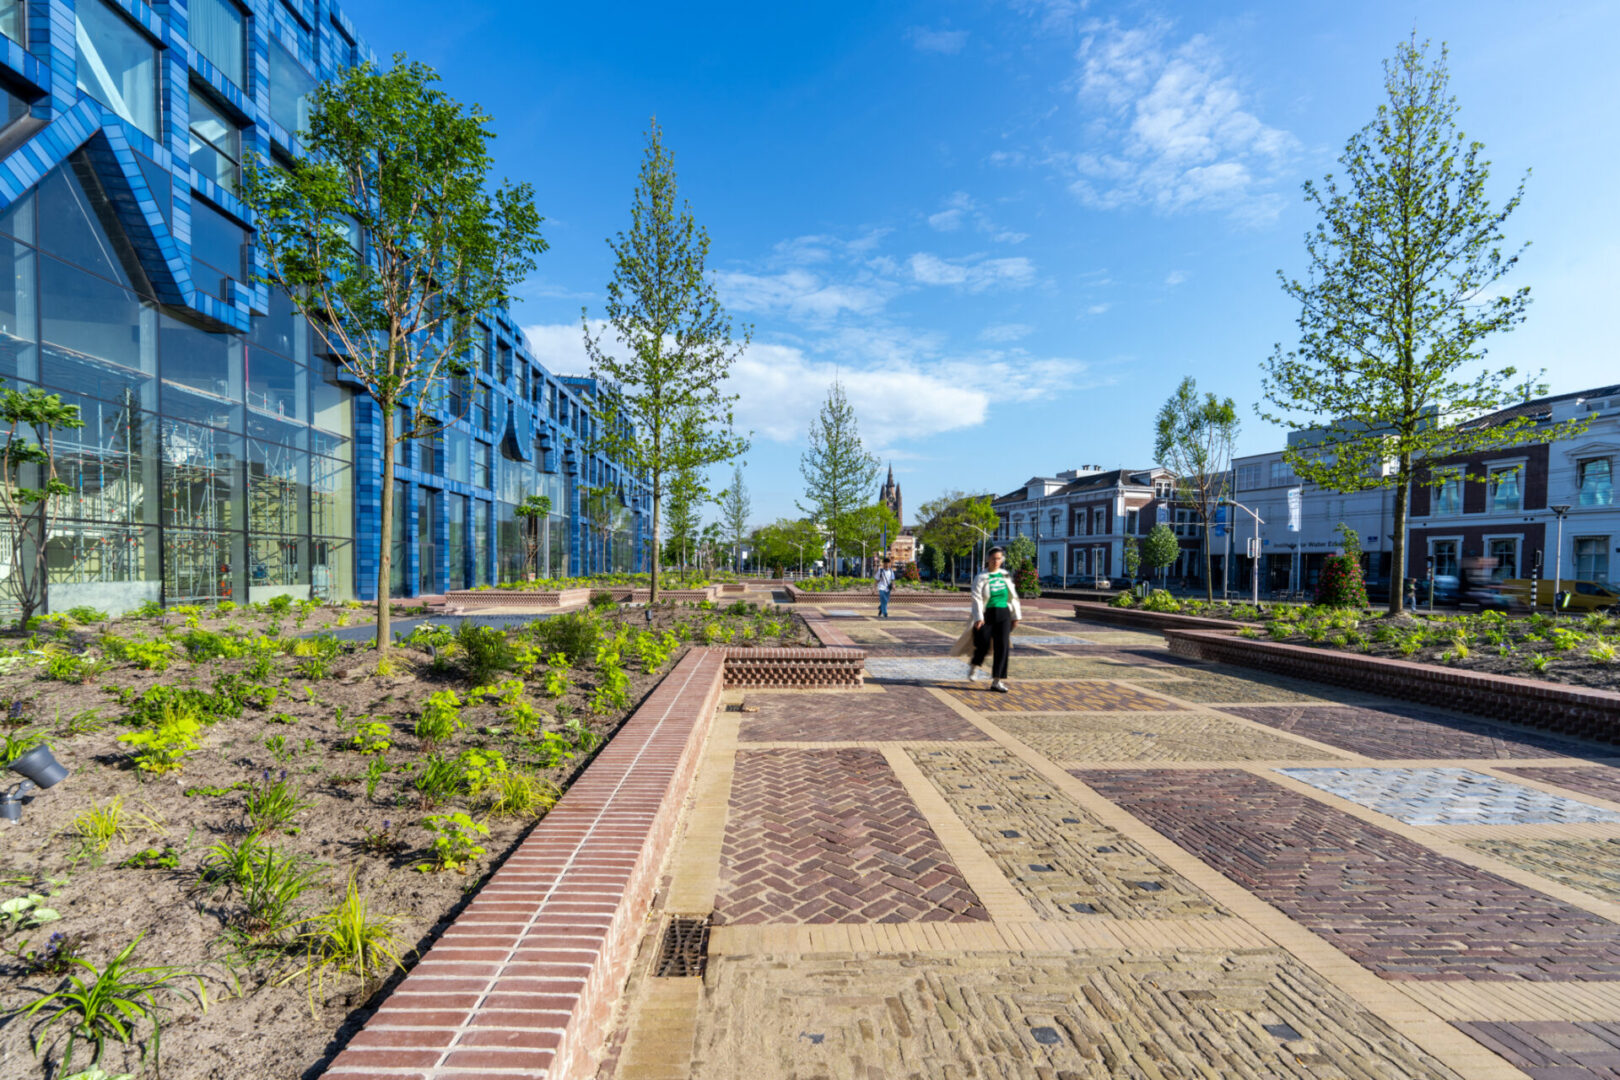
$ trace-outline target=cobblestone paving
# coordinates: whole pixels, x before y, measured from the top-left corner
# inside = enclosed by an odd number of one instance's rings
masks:
[[[834,692],[802,694],[748,693],[746,706],[758,708],[759,713],[742,715],[739,737],[742,742],[946,741],[987,741],[985,734],[923,688],[893,684],[880,693],[853,694]]]
[[[714,918],[721,923],[949,922],[986,920],[988,914],[947,855],[933,831],[880,753],[868,750],[741,749],[736,756],[728,825],[722,845],[720,883]]]
[[[1620,769],[1606,765],[1594,765],[1565,768],[1543,767],[1521,767],[1503,770],[1518,776],[1550,784],[1614,802],[1620,802]]]
[[[862,954],[727,957],[712,964],[707,978],[711,1020],[699,1034],[692,1075],[700,1080],[768,1077],[1083,1080],[1342,1078],[1408,1080],[1460,1080],[1455,1073],[1278,951],[1254,950],[1153,956],[1106,954],[979,956],[936,955],[923,965],[911,957]]]
[[[1350,707],[1324,704],[1287,708],[1227,708],[1223,711],[1374,758],[1413,759],[1484,759],[1565,756],[1591,753],[1593,746],[1550,734],[1516,730],[1482,720],[1456,718],[1417,706]]]
[[[1081,779],[1259,897],[1271,903],[1372,970],[1391,978],[1435,979],[1620,980],[1620,926],[1447,857],[1304,796],[1239,770],[1115,771],[1074,770]]]
[[[943,683],[950,682],[960,683],[967,680],[967,661],[959,658],[937,658],[937,649],[934,656],[898,658],[868,656],[866,663],[866,674],[869,679],[879,682],[893,681],[910,682]]]
[[[1020,679],[1130,679],[1134,681],[1168,677],[1172,673],[1164,669],[1147,670],[1121,662],[1092,659],[1088,657],[1046,656],[1030,655],[1015,649],[1009,661],[1009,677]]]
[[[1620,814],[1521,785],[1512,784],[1478,772],[1457,768],[1397,769],[1360,768],[1295,768],[1279,770],[1284,774],[1362,806],[1415,825],[1495,825],[1564,824],[1620,821]]]
[[[1466,841],[1467,847],[1493,856],[1519,868],[1609,901],[1620,902],[1620,839],[1607,838],[1535,839],[1478,839]]]
[[[864,646],[867,656],[869,674],[871,669],[870,661],[875,658],[892,658],[901,657],[906,658],[939,659],[947,650],[951,642],[942,640],[942,645],[907,644],[903,643],[877,643]]]
[[[945,691],[977,711],[987,713],[1019,712],[1172,711],[1180,708],[1173,703],[1127,686],[1105,682],[1043,682],[1025,683],[1011,682],[1009,693],[997,693],[981,688],[948,687]]]
[[[1060,762],[1191,761],[1222,762],[1251,760],[1280,761],[1332,758],[1322,750],[1249,728],[1212,713],[1181,712],[1164,714],[1133,714],[1129,716],[1100,716],[1092,714],[998,715],[996,723],[1051,759]]]
[[[1197,917],[1223,914],[1207,896],[1156,860],[1138,845],[1101,824],[1044,779],[1032,774],[1028,765],[999,750],[916,750],[908,752],[1011,882],[1045,918],[1078,919],[1106,916],[1125,918]]]
[[[1536,1080],[1610,1080],[1620,1076],[1620,1023],[1608,1022],[1577,1023],[1552,1021],[1486,1022],[1456,1022],[1457,1027],[1497,1053]]]
[[[1239,670],[1202,666],[1178,669],[1176,676],[1185,681],[1164,685],[1164,691],[1186,700],[1201,703],[1237,703],[1315,701],[1331,691],[1327,687],[1285,679],[1259,672],[1244,673]]]

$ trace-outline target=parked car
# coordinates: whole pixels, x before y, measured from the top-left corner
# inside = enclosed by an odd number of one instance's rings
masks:
[[[1559,610],[1575,613],[1585,613],[1595,611],[1613,611],[1620,602],[1620,592],[1614,585],[1590,581],[1565,579],[1556,583],[1551,577],[1536,580],[1536,607],[1551,610],[1554,605],[1555,585],[1561,586],[1563,592],[1570,594],[1566,605]],[[1511,596],[1518,605],[1528,606],[1532,587],[1531,579],[1506,579],[1499,583],[1502,590]]]

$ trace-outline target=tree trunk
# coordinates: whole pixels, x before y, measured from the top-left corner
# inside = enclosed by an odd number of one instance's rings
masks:
[[[380,548],[376,592],[377,600],[376,647],[379,655],[385,654],[391,642],[390,622],[391,618],[390,589],[392,550],[392,529],[394,512],[395,443],[397,436],[395,429],[395,410],[392,404],[378,403],[383,414],[383,464],[382,487],[380,494]]]
[[[658,596],[661,555],[661,544],[659,540],[661,533],[661,492],[655,480],[652,496],[652,518],[651,522],[652,550],[652,558],[650,573],[649,605],[657,603]]]
[[[1410,485],[1407,479],[1410,468],[1410,456],[1403,455],[1401,470],[1395,489],[1390,596],[1387,612],[1391,615],[1399,615],[1403,609],[1407,559],[1407,545],[1406,524],[1409,506]]]
[[[1210,517],[1206,512],[1204,520],[1203,548],[1206,592],[1206,599],[1213,603],[1212,550],[1212,543]]]

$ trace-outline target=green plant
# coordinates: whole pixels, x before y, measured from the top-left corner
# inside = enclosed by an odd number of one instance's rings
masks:
[[[234,843],[226,839],[222,839],[211,846],[200,864],[199,873],[203,882],[216,886],[244,885],[251,874],[252,866],[266,846],[259,833],[248,833]]]
[[[1527,661],[1527,665],[1529,669],[1537,674],[1544,674],[1550,662],[1550,658],[1544,655],[1537,654],[1530,657]]]
[[[278,938],[297,923],[300,912],[297,906],[306,891],[321,881],[324,867],[299,853],[283,853],[265,844],[248,863],[246,878],[240,882],[244,910],[238,925],[254,939],[265,940]]]
[[[435,872],[451,870],[464,874],[487,850],[477,842],[477,837],[488,835],[488,827],[472,820],[466,813],[456,812],[451,814],[427,816],[421,824],[433,835],[432,847],[435,861],[418,864],[416,869],[421,872]]]
[[[374,913],[358,890],[355,876],[351,873],[343,899],[327,911],[308,921],[300,942],[308,949],[310,960],[300,973],[308,975],[311,983],[310,1000],[312,1014],[315,1008],[314,994],[323,989],[327,978],[353,973],[359,976],[363,986],[387,970],[404,967],[395,928],[398,916]]]
[[[84,1038],[95,1046],[92,1064],[99,1062],[108,1038],[126,1044],[134,1041],[138,1025],[144,1020],[152,1026],[151,1045],[154,1064],[160,1064],[160,1037],[165,1014],[158,1001],[159,994],[186,994],[185,990],[172,984],[186,979],[196,984],[195,997],[205,1011],[208,1003],[201,976],[170,966],[135,966],[133,956],[145,934],[139,935],[101,969],[76,956],[70,962],[89,974],[85,977],[68,974],[68,985],[39,999],[21,1013],[28,1019],[50,1009],[34,1039],[35,1051],[40,1052],[40,1039],[60,1023],[68,1024],[67,1042],[60,1072],[68,1073],[77,1041]],[[144,1062],[147,1048],[142,1043],[141,1058]]]
[[[392,729],[385,723],[377,721],[369,721],[357,725],[348,747],[364,755],[382,754],[391,748]]]
[[[417,736],[426,745],[438,745],[448,740],[464,726],[459,714],[463,703],[454,690],[443,690],[430,694],[418,718],[414,729]]]
[[[496,675],[513,669],[517,661],[516,653],[505,632],[499,629],[464,621],[456,629],[456,642],[467,677],[476,685],[488,684]]]
[[[521,772],[511,771],[498,774],[485,791],[487,811],[494,816],[533,817],[544,813],[550,809],[561,795],[560,789],[548,781],[536,778]]]
[[[386,760],[380,753],[368,760],[367,770],[364,775],[366,797],[369,802],[374,798],[376,789],[381,779],[391,769]]]
[[[562,652],[552,653],[548,660],[543,682],[543,692],[548,698],[557,699],[566,695],[570,687],[570,662],[568,656]]]
[[[593,654],[602,632],[600,619],[588,610],[554,616],[531,625],[530,632],[539,647],[547,654],[562,654],[565,668]]]
[[[76,623],[87,626],[96,623],[107,622],[110,615],[106,612],[88,605],[78,605],[68,609],[65,614]]]
[[[193,627],[179,639],[189,658],[195,663],[216,659],[234,659],[245,655],[248,650],[243,641],[237,637]]]
[[[459,761],[454,758],[446,759],[431,753],[417,765],[412,784],[424,805],[434,806],[441,805],[456,794],[460,786],[462,773]]]
[[[575,717],[570,719],[563,725],[563,729],[577,750],[583,753],[588,753],[594,750],[603,741],[603,737],[586,726],[581,718]]]
[[[43,743],[43,734],[35,730],[25,729],[5,733],[0,740],[0,767],[7,765],[29,751]]]
[[[263,741],[264,746],[270,751],[273,759],[279,764],[286,764],[296,755],[296,751],[289,747],[285,736],[278,734],[265,737]]]
[[[405,849],[405,843],[392,828],[393,823],[386,819],[378,830],[374,830],[369,826],[362,826],[363,836],[357,843],[357,847],[366,854],[382,857],[392,856]]]
[[[53,651],[46,653],[40,678],[72,684],[81,684],[92,680],[108,668],[106,661],[57,650],[53,646]]]
[[[83,810],[75,817],[69,826],[77,839],[75,858],[96,858],[105,853],[114,841],[126,840],[136,831],[164,832],[163,822],[152,812],[126,812],[123,796],[115,796],[106,802]]]
[[[31,973],[61,976],[71,969],[73,959],[80,956],[88,939],[87,934],[56,931],[49,935],[42,949],[37,950],[29,949],[26,941],[17,947],[15,954],[26,966]]]
[[[170,709],[169,714],[165,716],[152,728],[120,735],[117,740],[132,746],[136,768],[143,773],[159,776],[183,768],[184,758],[199,747],[197,739],[199,724],[192,717]]]
[[[285,827],[299,811],[314,804],[305,799],[295,783],[288,780],[286,770],[282,770],[279,777],[273,780],[268,769],[263,772],[259,782],[247,788],[244,798],[244,811],[254,832],[262,832]]]
[[[424,622],[413,628],[409,634],[400,636],[401,644],[426,651],[441,650],[446,648],[456,640],[456,632],[446,625],[428,623]]]
[[[1606,642],[1600,642],[1589,649],[1587,654],[1590,659],[1596,662],[1605,664],[1612,663],[1616,657],[1616,650],[1615,646]]]
[[[478,797],[486,787],[508,772],[508,765],[500,753],[470,747],[456,759],[460,767],[459,784],[470,797]]]
[[[40,893],[30,893],[24,896],[10,898],[0,903],[0,934],[9,934],[20,930],[33,929],[50,922],[58,921],[61,917],[57,911],[45,905],[47,898]]]

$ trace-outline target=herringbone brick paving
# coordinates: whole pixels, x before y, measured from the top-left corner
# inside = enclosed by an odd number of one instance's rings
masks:
[[[1516,767],[1504,769],[1507,773],[1558,786],[1614,802],[1620,802],[1620,769],[1606,765],[1596,766],[1579,766],[1567,768],[1535,767]]]
[[[945,691],[976,711],[984,713],[1020,712],[1105,712],[1128,711],[1172,711],[1180,708],[1172,702],[1117,683],[1090,681],[1086,682],[1012,682],[1008,693],[994,693],[984,683],[975,689],[952,687]]]
[[[880,753],[862,749],[740,749],[736,756],[728,825],[721,851],[720,887],[714,918],[721,923],[793,922],[797,923],[941,921],[979,921],[989,917]]]
[[[1547,733],[1515,729],[1483,720],[1452,716],[1435,710],[1392,703],[1378,706],[1305,705],[1285,707],[1222,707],[1222,711],[1374,758],[1397,759],[1481,759],[1573,756],[1593,752],[1593,745]]]
[[[1242,770],[1100,771],[1078,769],[1075,775],[1244,887],[1327,939],[1360,963],[1390,978],[1430,979],[1620,980],[1620,926],[1435,852]]]
[[[745,704],[760,711],[743,716],[739,737],[743,742],[938,741],[987,741],[987,736],[924,689],[906,685],[890,685],[881,693],[855,695],[837,694],[788,694],[750,693]]]
[[[1260,731],[1207,712],[1181,712],[1165,714],[1145,713],[1117,716],[1089,714],[1002,714],[995,719],[999,725],[1051,759],[1058,762],[1245,761],[1320,760],[1331,755],[1315,747]]]

